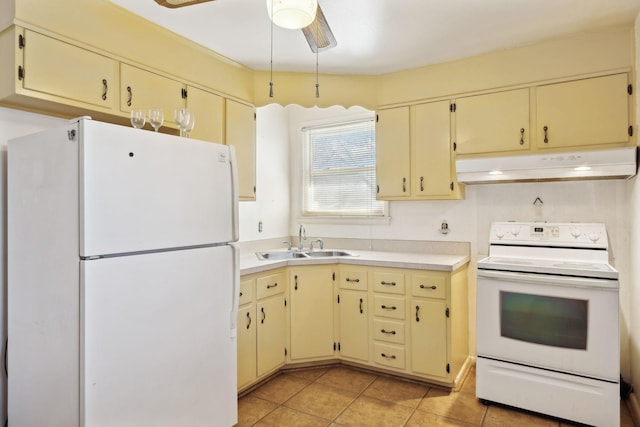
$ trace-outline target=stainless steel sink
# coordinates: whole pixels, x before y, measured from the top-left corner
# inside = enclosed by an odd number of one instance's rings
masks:
[[[339,250],[317,250],[319,251],[314,251],[306,252],[306,255],[313,258],[314,257],[335,257],[354,256],[354,255],[348,252],[343,251]]]
[[[307,251],[303,252],[295,251],[289,251],[255,252],[259,260],[283,260],[294,259],[309,258],[332,257],[336,257],[355,256],[349,252],[338,250],[318,250],[316,251]]]
[[[261,260],[281,260],[303,258],[307,258],[306,254],[301,252],[287,251],[275,251],[271,252],[256,252],[256,256]]]

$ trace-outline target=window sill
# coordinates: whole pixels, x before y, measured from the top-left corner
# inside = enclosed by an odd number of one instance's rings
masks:
[[[296,217],[298,222],[322,224],[333,224],[356,225],[369,225],[373,224],[380,225],[386,225],[390,224],[390,216],[361,217],[343,216],[322,216],[309,215],[305,216]]]

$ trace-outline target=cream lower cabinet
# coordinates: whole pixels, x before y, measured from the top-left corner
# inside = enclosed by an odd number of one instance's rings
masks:
[[[240,297],[239,301],[237,342],[238,348],[238,390],[246,388],[261,378],[274,372],[285,364],[285,337],[286,332],[285,317],[285,294],[287,283],[287,277],[284,269],[265,273],[255,274],[242,277],[240,284]]]
[[[290,314],[289,327],[290,348],[289,359],[296,362],[334,357],[334,292],[333,288],[334,280],[334,266],[326,266],[310,266],[291,268],[289,272],[289,310]]]
[[[339,269],[339,292],[338,296],[339,314],[338,322],[339,326],[339,349],[341,357],[365,362],[369,361],[369,333],[368,284],[367,269],[363,267],[341,265]]]

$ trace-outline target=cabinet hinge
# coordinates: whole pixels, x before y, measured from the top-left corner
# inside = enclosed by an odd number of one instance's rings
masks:
[[[340,301],[340,295],[338,295],[337,298],[337,302],[339,305]]]
[[[25,46],[25,39],[24,35],[20,34],[18,38],[18,45],[19,49],[23,49]]]
[[[627,91],[630,96],[633,92],[633,89],[632,84],[629,84],[627,87]]]
[[[454,189],[454,183],[453,180],[450,184],[450,188],[452,192]]]
[[[633,126],[630,125],[628,128],[628,134],[630,137],[633,136]]]
[[[288,352],[286,346],[284,349],[284,353],[285,357],[287,356]]]
[[[253,190],[254,196],[256,193],[256,187],[254,184]]]
[[[445,311],[445,314],[448,319],[450,315],[450,311],[448,307],[447,307]]]
[[[450,365],[451,364],[447,363],[446,368],[446,372],[449,373],[450,373]]]
[[[25,72],[23,67],[21,66],[19,66],[18,69],[18,78],[19,80],[23,80],[25,76]]]
[[[379,116],[380,115],[376,114],[376,123],[379,122]]]
[[[254,122],[257,118],[256,112],[255,111],[253,114]]]
[[[457,144],[454,140],[453,145],[453,151],[455,152],[457,149]]]
[[[332,275],[332,280],[335,281],[336,277],[335,276],[335,272],[333,272]]]
[[[455,112],[457,108],[456,103],[451,103],[450,106],[450,112]]]
[[[341,345],[339,341],[338,344],[338,351],[341,351]]]
[[[379,185],[376,185],[376,193],[378,194],[380,192],[379,187]]]
[[[333,350],[336,351],[337,345],[334,341],[333,346]]]
[[[287,301],[288,300],[284,299],[284,304],[285,308],[287,305]]]
[[[182,90],[182,99],[187,99],[187,90],[184,88],[180,89]]]

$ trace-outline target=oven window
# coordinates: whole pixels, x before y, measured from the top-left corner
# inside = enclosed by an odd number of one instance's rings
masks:
[[[586,350],[587,341],[588,301],[584,300],[535,295],[500,291],[500,314],[501,336],[518,340],[557,347]]]

